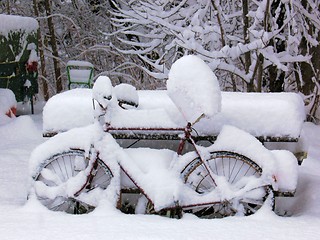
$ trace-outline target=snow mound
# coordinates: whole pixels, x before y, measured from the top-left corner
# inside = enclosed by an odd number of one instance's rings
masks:
[[[92,99],[92,89],[74,89],[71,91],[67,91],[56,95],[49,99],[49,100],[44,107],[43,112],[43,129],[47,132],[56,132],[68,130],[74,128],[88,125],[94,121],[94,115]]]
[[[9,32],[20,31],[25,31],[27,34],[32,32],[36,32],[39,26],[37,20],[34,19],[34,18],[18,16],[10,15],[0,14],[0,34],[7,37],[9,33]]]
[[[211,117],[216,113],[220,111],[221,105],[221,94],[219,84],[215,75],[206,63],[198,57],[193,55],[189,55],[181,58],[174,63],[169,73],[169,78],[167,82],[167,87],[169,96],[181,112],[187,121],[193,123],[203,114],[207,117]]]
[[[139,97],[135,87],[129,84],[121,83],[123,84],[116,85],[114,88],[115,94],[118,100],[118,101],[122,102],[129,103],[132,105],[137,107],[139,103]]]
[[[30,116],[19,116],[21,117],[14,118],[5,125],[1,126],[0,124],[0,136],[2,140],[3,138],[3,142],[1,142],[2,146],[5,146],[15,141],[16,142],[23,142],[25,141],[29,143],[29,144],[33,142],[41,142],[42,140],[41,134],[41,130],[37,128],[36,124]],[[21,145],[21,149],[23,148]]]
[[[110,80],[107,76],[100,76],[96,81],[93,87],[92,97],[100,104],[105,108],[109,105],[109,101],[110,101],[112,97],[112,93],[113,87]]]
[[[298,138],[304,121],[306,116],[305,112],[304,103],[300,95],[293,93],[281,92],[283,93],[252,93],[230,92],[222,92],[222,107],[221,112],[215,115],[213,119],[205,119],[198,124],[202,126],[199,128],[200,132],[219,132],[224,125],[231,125],[244,130],[255,136],[259,136],[264,137],[268,136],[279,137],[291,137]]]
[[[40,164],[45,160],[49,158],[58,153],[62,153],[68,151],[73,148],[88,151],[90,147],[93,142],[93,139],[104,132],[100,129],[100,126],[96,124],[93,124],[82,128],[75,128],[63,133],[57,135],[49,139],[45,142],[41,144],[34,149],[31,154],[29,162],[29,172],[31,176],[35,175],[39,169]]]
[[[18,106],[17,105],[17,104],[14,93],[9,89],[2,89],[1,87],[0,92],[0,114],[6,114],[10,108]]]
[[[92,68],[94,67],[93,64],[90,63],[90,62],[78,60],[71,60],[67,62],[67,66],[73,66],[84,67],[88,67]]]
[[[276,182],[274,186],[274,190],[289,191],[293,191],[297,188],[298,172],[298,165],[297,160],[291,152],[284,150],[279,150],[271,151],[264,147],[262,143],[256,140],[255,137],[242,130],[232,126],[225,125],[221,131],[215,143],[208,148],[208,152],[221,151],[227,151],[239,153],[247,157],[259,165],[263,171],[262,174],[263,178],[270,182],[275,178]]]

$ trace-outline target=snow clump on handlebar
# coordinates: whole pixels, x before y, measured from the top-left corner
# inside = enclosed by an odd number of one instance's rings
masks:
[[[110,80],[109,77],[105,76],[102,76],[98,77],[94,84],[93,89],[93,99],[94,99],[99,103],[102,108],[106,109],[110,103],[112,99],[112,88],[113,88]]]

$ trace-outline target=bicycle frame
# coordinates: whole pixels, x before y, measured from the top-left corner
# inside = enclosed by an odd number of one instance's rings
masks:
[[[114,170],[124,174],[125,180],[118,173],[110,171],[112,177],[120,177],[120,181],[124,180],[119,187],[117,208],[122,208],[122,193],[128,193],[143,194],[152,206],[154,212],[157,207],[157,213],[169,211],[177,214],[182,209],[187,210],[198,207],[203,208],[209,208],[217,204],[221,206],[232,206],[231,202],[237,197],[236,193],[232,195],[225,195],[220,196],[220,187],[225,188],[225,180],[220,178],[218,172],[212,168],[211,160],[217,158],[223,159],[225,155],[218,152],[208,152],[195,142],[202,139],[197,136],[193,136],[193,125],[203,118],[204,114],[199,116],[194,123],[188,122],[185,127],[170,128],[138,127],[114,127],[111,123],[113,109],[115,108],[115,103],[112,99],[111,95],[99,95],[93,100],[95,113],[95,124],[101,126],[100,130],[102,134],[97,135],[90,148],[89,154],[83,157],[89,162],[86,171],[86,175],[78,190],[76,188],[73,197],[78,198],[84,190],[89,190],[93,187],[92,182],[94,181],[99,160],[107,165],[119,164]],[[180,188],[179,181],[186,186],[181,188],[181,195],[170,191],[176,191],[170,187],[163,193],[166,194],[164,201],[152,193],[160,185],[153,185],[148,183],[150,175],[139,175],[144,173],[139,166],[139,162],[131,161],[136,159],[129,156],[124,155],[119,159],[115,158],[113,163],[109,162],[105,150],[109,147],[103,144],[108,144],[108,138],[107,133],[115,139],[117,134],[125,136],[119,139],[137,139],[146,137],[146,139],[157,140],[156,136],[160,135],[167,140],[180,140],[176,153],[183,162],[177,164],[178,169],[175,170],[176,163],[173,163],[173,156],[159,156],[158,161],[163,161],[164,165],[161,168],[162,173],[156,176],[162,184],[161,178],[163,178],[165,184],[170,184],[170,180],[176,182],[176,187]],[[185,148],[186,142],[189,142],[194,150],[194,154],[188,155],[184,158],[185,154],[183,152]],[[193,180],[189,180],[190,175],[200,176],[202,180],[193,184]],[[184,194],[190,194],[187,184],[191,186],[196,195],[192,195],[185,199]],[[178,175],[173,175],[169,172],[167,176],[166,172],[166,171],[180,171],[180,180]],[[204,194],[202,196],[203,190],[198,191],[198,187],[205,188],[204,192],[210,191],[210,195]],[[238,212],[232,207],[228,209],[232,212]],[[194,171],[200,166],[202,170]],[[262,184],[256,187],[265,187]],[[233,191],[232,189],[227,188],[227,191]],[[206,183],[201,182],[206,178]],[[215,157],[210,157],[213,153]]]
[[[205,160],[198,149],[195,141],[192,136],[192,124],[188,122],[185,128],[117,128],[110,126],[106,127],[104,131],[109,133],[113,131],[119,132],[124,131],[141,131],[145,132],[152,131],[180,132],[183,132],[183,136],[180,137],[179,145],[177,151],[176,151],[178,155],[182,155],[185,145],[186,141],[190,142],[202,163],[203,163],[213,183],[217,186],[214,176],[214,173],[211,172]],[[121,208],[121,193],[141,193],[153,204],[152,200],[144,190],[137,182],[135,178],[129,174],[125,167],[119,164],[121,169],[137,188],[137,190],[128,190],[122,189],[117,206],[117,208]],[[97,160],[99,157],[99,153],[96,153],[96,156],[94,156],[94,162],[92,163],[92,167],[88,176],[87,177],[86,181],[83,185],[81,189],[77,191],[74,195],[76,197],[80,195],[81,191],[87,187],[90,183],[93,178],[95,173],[95,169],[97,166]],[[174,206],[161,210],[165,211],[170,211],[174,209],[181,209],[193,207],[198,206],[202,206],[211,205],[219,202],[205,202],[207,203],[202,203],[183,206],[180,206],[179,203],[174,203],[173,202]],[[87,159],[91,160],[89,156]],[[94,148],[94,146],[91,147]]]
[[[185,147],[185,143],[188,141],[190,142],[194,149],[204,165],[209,174],[210,177],[214,184],[217,185],[215,180],[214,179],[213,175],[214,175],[209,169],[209,168],[206,163],[205,160],[201,154],[191,133],[192,133],[192,123],[188,122],[185,128],[115,128],[111,126],[108,126],[105,131],[107,132],[114,131],[140,131],[144,132],[153,131],[159,131],[176,132],[178,131],[183,132],[183,137],[180,137],[180,140],[177,151],[176,151],[178,155],[182,155],[182,153]]]

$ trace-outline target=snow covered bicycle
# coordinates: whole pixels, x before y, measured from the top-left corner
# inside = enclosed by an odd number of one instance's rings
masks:
[[[203,63],[193,57],[188,57],[176,64],[175,69],[169,78],[173,79],[168,86],[171,91],[173,100],[186,123],[184,127],[171,121],[162,109],[151,110],[123,109],[118,106],[119,96],[115,97],[109,78],[102,77],[97,80],[93,89],[93,98],[95,102],[95,122],[88,126],[74,129],[58,134],[37,148],[33,153],[31,159],[31,168],[33,180],[33,191],[38,200],[50,210],[79,214],[92,211],[101,201],[106,199],[124,212],[131,213],[142,213],[166,215],[173,217],[181,217],[184,212],[191,213],[204,218],[222,217],[236,215],[249,215],[255,213],[265,203],[272,205],[273,193],[286,192],[294,192],[296,184],[296,160],[292,153],[285,151],[269,151],[253,136],[237,128],[230,126],[224,126],[217,137],[207,135],[204,140],[215,141],[207,146],[198,145],[204,138],[199,130],[206,127],[195,129],[199,123],[206,125],[207,117],[219,111],[219,107],[203,104],[203,96],[196,93],[200,90],[192,88],[195,92],[181,91],[181,85],[176,84],[182,63],[183,68],[188,61],[197,65],[200,72],[206,74],[200,78],[212,80],[212,74]],[[115,139],[128,140],[137,139],[160,140],[179,140],[178,151],[145,147],[131,148],[121,147]],[[216,92],[216,86],[205,80],[205,84],[199,86]],[[184,148],[187,141],[194,150],[184,153]],[[208,99],[214,102],[218,99]],[[131,103],[131,97],[127,103]]]

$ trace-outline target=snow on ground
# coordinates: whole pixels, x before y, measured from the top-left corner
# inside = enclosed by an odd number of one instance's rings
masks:
[[[278,216],[268,209],[262,209],[255,215],[248,217],[231,217],[223,219],[203,220],[187,214],[180,220],[157,216],[137,215],[125,215],[105,204],[101,205],[91,214],[79,216],[67,215],[63,213],[49,212],[33,200],[27,200],[28,183],[27,185],[28,162],[31,151],[40,143],[45,141],[41,136],[41,130],[42,122],[41,115],[19,117],[0,127],[0,211],[1,215],[0,222],[0,239],[4,240],[21,239],[53,239],[57,240],[64,239],[180,239],[235,239],[239,240],[276,239],[288,239],[292,240],[299,239],[318,240],[320,235],[320,144],[320,127],[308,123],[304,124],[304,135],[308,137],[305,142],[309,143],[309,156],[299,168],[299,176],[297,193],[294,198],[280,199],[278,206],[287,216]]]

